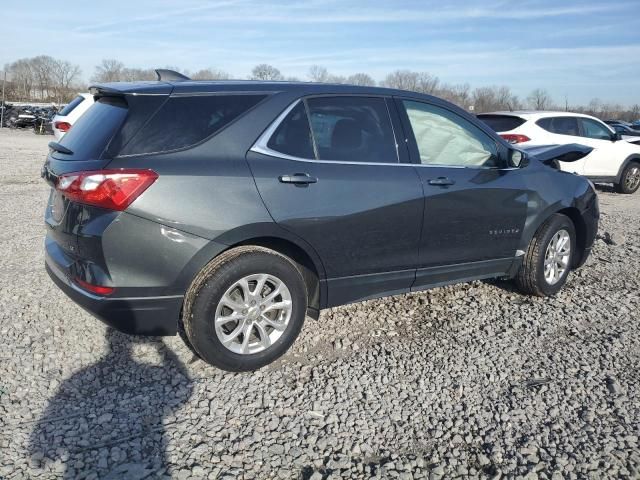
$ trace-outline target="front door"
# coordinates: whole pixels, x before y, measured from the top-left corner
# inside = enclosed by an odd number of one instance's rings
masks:
[[[425,191],[425,207],[417,276],[415,287],[505,273],[513,262],[526,219],[528,196],[521,170],[506,167],[505,152],[500,152],[496,141],[470,121],[442,106],[400,98],[397,103],[407,131],[410,150]]]
[[[323,96],[301,100],[291,107],[280,124],[271,127],[247,155],[258,189],[273,219],[284,228],[303,239],[314,248],[322,259],[327,276],[328,306],[351,302],[384,293],[407,292],[414,280],[424,207],[421,181],[412,165],[401,165],[386,98],[381,97]],[[406,149],[399,154],[406,155]]]

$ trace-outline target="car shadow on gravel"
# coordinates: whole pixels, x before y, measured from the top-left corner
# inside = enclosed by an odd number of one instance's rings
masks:
[[[29,451],[32,467],[41,468],[63,478],[86,479],[140,479],[162,474],[167,470],[167,439],[165,433],[166,426],[178,422],[174,413],[190,398],[193,388],[184,365],[159,338],[128,336],[108,329],[106,333],[107,352],[99,361],[79,371],[63,381],[30,435]],[[141,343],[154,362],[139,361],[133,354],[133,346]]]

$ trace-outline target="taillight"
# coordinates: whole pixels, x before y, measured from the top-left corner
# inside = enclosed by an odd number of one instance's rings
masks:
[[[103,295],[108,295],[114,292],[116,290],[112,287],[101,286],[92,284],[87,282],[77,278],[76,277],[75,281],[79,286],[86,290],[96,294]]]
[[[72,125],[70,123],[61,121],[58,121],[54,123],[54,127],[59,130],[63,132],[67,132],[71,129]]]
[[[79,172],[60,175],[55,188],[71,201],[95,206],[111,210],[123,211],[158,178],[157,174],[150,170],[126,169],[108,170]]]
[[[501,134],[500,136],[508,142],[512,144],[514,144],[526,142],[530,141],[531,139],[525,135],[517,134]]]

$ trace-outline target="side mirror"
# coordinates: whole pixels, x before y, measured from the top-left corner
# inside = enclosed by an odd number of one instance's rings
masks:
[[[612,134],[612,136],[611,140],[614,142],[621,140],[622,140],[622,136],[621,133],[617,132],[616,132]]]
[[[529,164],[528,159],[525,153],[519,150],[513,149],[509,151],[508,157],[509,167],[514,168],[522,168]]]

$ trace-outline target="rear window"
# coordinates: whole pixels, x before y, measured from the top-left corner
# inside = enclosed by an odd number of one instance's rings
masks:
[[[121,150],[120,155],[132,155],[148,153],[160,153],[190,147],[200,142],[214,134],[264,99],[266,95],[246,95],[171,96],[148,123]]]
[[[53,157],[60,160],[92,160],[99,159],[111,139],[119,129],[127,115],[128,108],[124,99],[117,97],[102,97],[84,113],[62,139],[59,144],[71,150],[74,154],[63,154],[56,151],[52,152]]]
[[[561,116],[563,117],[551,117],[543,118],[537,121],[536,124],[548,132],[562,135],[579,136],[579,131],[577,118],[573,117]]]
[[[62,116],[66,116],[70,114],[76,107],[82,103],[85,99],[83,96],[77,96],[62,109],[58,114],[58,115]]]
[[[506,115],[478,115],[477,118],[481,120],[493,130],[497,132],[504,132],[512,130],[520,126],[526,122],[526,120],[516,116]]]

